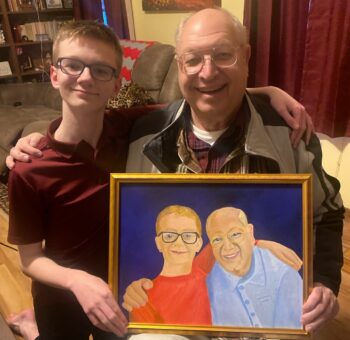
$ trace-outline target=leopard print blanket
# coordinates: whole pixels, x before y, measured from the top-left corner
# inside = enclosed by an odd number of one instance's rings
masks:
[[[144,89],[133,83],[130,83],[123,85],[118,94],[114,97],[110,98],[107,104],[107,108],[113,109],[124,108],[129,108],[135,106],[142,106],[150,104],[154,104],[154,101],[150,95]]]
[[[6,185],[1,182],[0,183],[0,208],[6,212],[7,214],[9,213],[9,209],[8,194],[7,185]]]

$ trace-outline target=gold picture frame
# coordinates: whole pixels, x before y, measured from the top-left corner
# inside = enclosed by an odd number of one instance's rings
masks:
[[[118,302],[121,306],[127,286],[141,278],[153,279],[153,291],[148,292],[150,300],[141,312],[137,309],[130,313],[128,329],[130,333],[163,333],[201,335],[220,337],[250,337],[289,339],[310,338],[308,334],[301,324],[294,326],[297,315],[288,315],[289,324],[281,326],[276,315],[283,315],[282,305],[292,303],[287,309],[294,310],[301,314],[301,306],[306,299],[310,290],[312,281],[312,220],[311,175],[307,174],[292,175],[280,174],[249,174],[245,175],[229,174],[111,174],[110,197],[110,218],[109,283]],[[182,233],[155,230],[157,216],[163,209],[173,205],[191,207],[200,217],[204,230],[207,217],[214,210],[218,211],[225,207],[232,207],[240,209],[246,213],[249,224],[254,224],[254,235],[257,242],[251,245],[253,253],[248,273],[241,277],[223,270],[220,260],[221,253],[213,251],[215,258],[206,261],[204,267],[211,266],[205,274],[204,289],[209,299],[211,317],[209,322],[192,323],[197,312],[190,310],[198,299],[185,298],[186,307],[184,311],[180,296],[187,296],[184,288],[178,292],[174,289],[167,289],[167,295],[164,299],[171,299],[170,292],[176,292],[179,296],[169,304],[173,310],[163,312],[166,300],[158,310],[157,295],[162,290],[163,278],[168,280],[170,275],[165,274],[166,250],[160,248],[158,242],[168,243],[168,240],[157,241],[165,233],[178,235],[174,242],[185,242]],[[222,282],[217,278],[215,270],[221,270],[226,275],[233,275],[232,281],[245,285],[246,293],[244,303],[252,305],[246,311],[257,315],[247,318],[251,321],[231,321],[231,315],[244,315],[240,312],[229,313],[217,303],[220,299],[216,293],[215,282]],[[257,281],[254,275],[258,272],[260,257],[268,256],[274,258],[268,250],[262,250],[263,240],[274,241],[292,249],[302,260],[301,270],[292,269],[285,264],[280,264],[282,269],[265,264],[260,268],[267,268]],[[203,230],[202,236],[198,234],[195,243],[201,238],[208,250],[217,240],[212,234],[207,240]],[[170,322],[172,315],[182,316],[191,311],[189,320]],[[285,293],[277,295],[275,286],[269,286],[268,281],[285,282],[277,291]],[[270,298],[266,298],[269,302],[266,306],[257,292],[261,288]],[[282,279],[268,280],[283,273],[291,274]],[[198,263],[199,255],[196,255],[192,268],[191,275]],[[247,283],[257,282],[261,287],[252,289]],[[292,275],[297,281],[300,289],[294,290]],[[239,250],[240,257],[243,261],[245,251],[243,247]],[[225,299],[229,302],[231,298],[226,294]],[[196,249],[200,254],[206,251]],[[249,289],[257,294],[248,293]],[[192,285],[186,283],[185,287]],[[211,261],[215,263],[213,268]]]

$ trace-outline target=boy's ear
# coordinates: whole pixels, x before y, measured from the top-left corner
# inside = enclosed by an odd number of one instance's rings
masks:
[[[58,89],[59,87],[58,77],[57,74],[57,70],[55,66],[51,65],[50,68],[50,77],[52,85],[55,89]]]
[[[158,235],[157,237],[156,235],[155,240],[156,246],[159,252],[162,253],[161,243],[160,243]]]

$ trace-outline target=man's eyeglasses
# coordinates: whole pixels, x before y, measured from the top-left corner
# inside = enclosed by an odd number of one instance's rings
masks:
[[[204,65],[206,59],[208,59],[215,64],[218,68],[224,68],[232,66],[236,63],[238,58],[237,53],[238,47],[214,47],[211,53],[207,54],[201,54],[193,52],[187,52],[179,56],[175,56],[181,67],[184,72],[189,75],[193,75],[201,71]]]
[[[184,232],[180,234],[179,233],[171,232],[162,232],[157,235],[157,236],[161,236],[164,243],[173,243],[177,240],[180,235],[181,237],[183,242],[187,244],[194,244],[197,240],[199,236],[200,235],[196,232]]]
[[[110,81],[113,77],[117,77],[117,70],[112,67],[108,65],[100,64],[86,64],[79,60],[71,58],[58,58],[56,65],[56,67],[59,67],[63,73],[71,76],[78,77],[82,74],[85,68],[88,67],[90,70],[91,75],[94,79],[102,81]]]

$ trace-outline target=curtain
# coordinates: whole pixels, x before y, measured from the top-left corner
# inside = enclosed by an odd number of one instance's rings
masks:
[[[244,23],[247,27],[252,48],[252,57],[250,61],[250,73],[248,82],[249,86],[275,85],[285,90],[304,104],[313,119],[316,130],[332,136],[350,136],[350,110],[346,108],[345,97],[350,94],[350,50],[350,0],[337,0],[333,1],[323,0],[245,0]]]
[[[104,0],[105,7],[107,18],[108,24],[114,31],[120,39],[129,39],[129,34],[127,18],[125,0]],[[103,23],[102,5],[100,0],[75,0],[75,10],[79,18],[84,20],[97,20]]]
[[[299,97],[305,41],[305,35],[307,23],[308,4],[309,0],[266,0],[262,1],[256,0],[246,0],[245,4],[244,23],[248,30],[250,40],[252,48],[252,55],[250,61],[250,73],[248,82],[249,86],[255,86],[274,85],[282,88],[295,97]]]
[[[312,117],[317,131],[323,132],[331,136],[350,136],[350,110],[348,100],[350,96],[350,1],[346,0],[337,0],[333,1],[321,0],[311,2],[308,24],[308,31],[305,48],[305,57],[300,99],[303,103]]]
[[[127,17],[125,0],[104,0],[107,17],[109,26],[111,26],[120,39],[129,39],[129,34]]]
[[[74,0],[74,9],[78,16],[74,16],[77,17],[83,20],[97,20],[101,22],[103,22],[102,9],[102,5],[100,0],[88,0],[90,1],[82,0]]]

